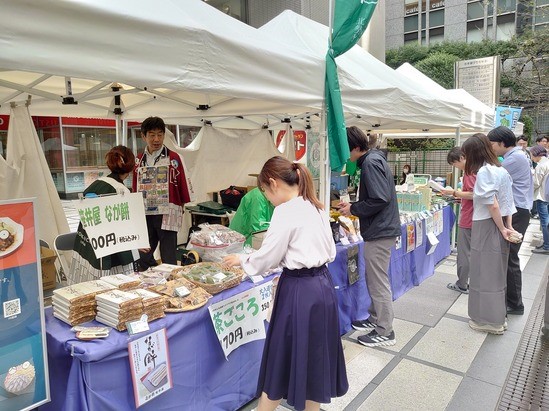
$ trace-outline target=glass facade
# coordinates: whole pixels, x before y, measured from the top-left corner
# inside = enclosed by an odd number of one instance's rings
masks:
[[[421,32],[421,44],[426,45],[444,41],[444,1],[431,1],[427,4],[425,0],[421,4],[416,0],[405,0],[404,5],[405,9],[404,26],[404,43],[406,44],[419,42],[419,32]],[[429,27],[428,38],[427,37],[427,19]],[[421,23],[419,17],[421,14]],[[418,26],[421,24],[421,28]]]

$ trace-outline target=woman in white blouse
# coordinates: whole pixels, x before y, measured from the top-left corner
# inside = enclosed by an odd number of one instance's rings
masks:
[[[280,265],[283,271],[279,281],[261,364],[257,393],[260,399],[257,411],[274,410],[283,398],[297,410],[320,410],[320,403],[329,403],[331,398],[344,395],[348,389],[344,357],[340,338],[337,299],[326,264],[334,260],[336,251],[327,214],[315,194],[311,175],[306,167],[279,156],[267,160],[258,177],[258,185],[268,199],[275,207],[270,226],[260,249],[249,255],[232,255],[225,257],[223,263],[227,266],[241,266],[250,275],[261,274]]]
[[[546,181],[549,175],[549,161],[546,148],[540,145],[531,147],[530,152],[532,160],[536,162],[537,166],[534,170],[533,182],[534,186],[534,196],[535,204],[537,207],[543,239],[543,243],[535,248],[532,253],[549,254],[549,211],[548,204],[545,200],[545,187]]]
[[[468,323],[472,329],[493,334],[503,334],[507,327],[506,320],[506,277],[509,248],[509,242],[517,232],[511,227],[512,214],[516,212],[513,200],[511,177],[505,169],[501,167],[488,139],[484,134],[479,133],[472,136],[461,146],[466,159],[465,172],[470,175],[477,174],[473,196],[473,221],[471,237],[471,249],[468,312],[471,319]]]

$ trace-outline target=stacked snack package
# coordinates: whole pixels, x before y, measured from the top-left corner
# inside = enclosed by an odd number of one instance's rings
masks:
[[[147,290],[139,289],[128,291],[128,293],[142,298],[143,311],[148,316],[148,321],[152,321],[161,318],[165,317],[164,309],[165,307],[165,300],[163,296],[154,292]]]
[[[114,290],[94,296],[97,302],[97,312],[96,321],[100,322],[121,331],[126,330],[126,322],[140,319],[143,313],[142,297],[138,295],[123,291],[117,290]]]
[[[70,325],[76,325],[93,320],[96,313],[96,305],[95,296],[100,293],[114,289],[114,286],[101,280],[93,280],[54,290],[52,299],[53,309],[53,316]]]
[[[125,291],[131,290],[139,287],[142,281],[137,277],[130,276],[123,274],[117,274],[115,275],[105,276],[100,279],[112,285],[120,290]]]

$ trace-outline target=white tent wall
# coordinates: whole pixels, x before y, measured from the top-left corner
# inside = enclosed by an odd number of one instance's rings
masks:
[[[35,208],[37,219],[37,237],[46,241],[51,245],[58,234],[69,232],[69,227],[53,180],[48,166],[35,128],[28,110],[27,106],[19,106],[11,109],[6,152],[6,159],[0,156],[0,200],[36,197]]]
[[[265,129],[257,130],[238,130],[220,129],[209,126],[204,126],[192,143],[186,148],[177,147],[175,139],[172,133],[168,131],[164,142],[168,148],[178,153],[182,157],[194,190],[194,201],[199,202],[211,200],[210,193],[217,192],[232,185],[243,186],[256,185],[256,179],[248,174],[258,174],[266,160],[274,156],[281,154],[275,146],[269,131]],[[179,244],[186,241],[188,230],[191,224],[189,215],[187,214],[183,226],[178,235]]]

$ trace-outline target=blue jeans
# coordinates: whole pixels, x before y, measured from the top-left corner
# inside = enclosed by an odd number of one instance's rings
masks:
[[[543,249],[549,250],[549,230],[548,226],[549,222],[549,216],[548,205],[549,203],[541,200],[537,200],[537,207],[543,238]]]

